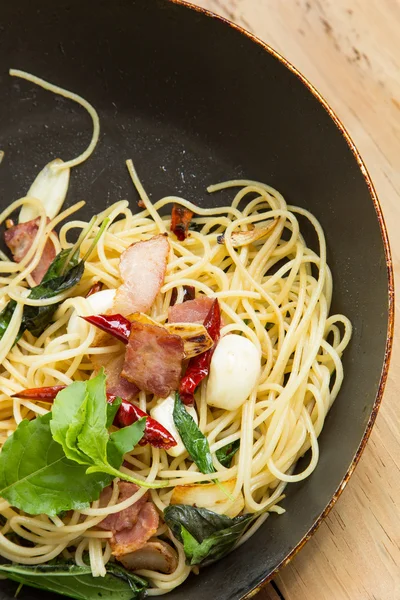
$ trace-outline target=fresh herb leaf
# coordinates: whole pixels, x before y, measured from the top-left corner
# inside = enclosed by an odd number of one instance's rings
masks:
[[[115,447],[116,451],[120,453],[121,458],[135,447],[143,437],[146,423],[146,417],[143,417],[129,426],[118,430],[114,432],[110,435],[110,441]]]
[[[78,436],[82,430],[86,418],[87,396],[87,388],[85,382],[78,381],[73,383],[57,394],[58,401],[53,403],[52,416],[50,424],[53,439],[61,445],[67,457],[81,464],[86,464],[85,458],[82,454],[76,447]]]
[[[30,299],[50,299],[57,295],[70,289],[78,284],[84,272],[84,262],[82,261],[67,271],[65,275],[50,279],[45,282],[40,284],[32,289],[29,295]],[[60,303],[43,306],[31,306],[25,305],[23,316],[23,326],[28,330],[37,338],[41,335],[50,322]]]
[[[155,488],[167,486],[169,482],[155,483],[148,483],[125,474],[119,470],[125,453],[132,450],[144,434],[144,424],[141,420],[129,427],[121,430],[114,437],[109,434],[107,426],[110,415],[106,398],[106,379],[103,369],[97,376],[87,382],[79,382],[86,388],[86,395],[81,388],[78,394],[74,383],[57,394],[53,404],[53,410],[55,417],[54,438],[62,447],[67,457],[85,466],[87,475],[95,473],[105,473],[114,477],[118,477],[144,487]]]
[[[16,302],[12,299],[3,309],[0,313],[0,339],[2,338],[10,322],[16,307]]]
[[[231,443],[224,446],[216,451],[216,457],[218,460],[224,467],[229,468],[231,464],[233,457],[239,449],[240,445],[240,438]]]
[[[206,565],[218,560],[230,552],[248,527],[259,515],[258,513],[239,516],[232,519],[224,515],[220,515],[206,509],[185,505],[170,505],[164,511],[164,519],[174,534],[183,544],[188,565]]]
[[[79,247],[71,257],[71,251],[69,248],[63,250],[54,258],[42,280],[41,284],[44,284],[53,279],[61,276],[68,270],[76,266],[79,262]]]
[[[219,514],[204,508],[197,508],[189,505],[177,504],[166,507],[164,511],[164,519],[176,537],[180,539],[181,531],[181,526],[184,526],[199,542],[212,535],[215,531],[229,527],[232,523],[232,519],[224,515]]]
[[[96,464],[102,464],[107,462],[107,446],[109,439],[109,434],[106,426],[107,422],[106,377],[103,370],[100,374],[90,380],[85,382],[87,391],[86,418],[82,429],[77,440],[77,447]],[[133,446],[128,449],[133,450]]]
[[[81,510],[88,507],[92,501],[99,498],[101,490],[112,482],[113,477],[104,473],[86,474],[86,467],[67,459],[61,446],[53,440],[50,428],[51,412],[31,421],[23,420],[11,437],[6,441],[0,454],[0,496],[16,507],[29,514],[40,514],[55,515],[65,510]]]
[[[116,397],[112,404],[108,402],[107,405],[107,422],[106,426],[108,430],[109,429],[113,423],[116,415],[122,403],[122,399],[120,397]]]
[[[186,528],[182,524],[181,529],[181,534],[182,542],[184,546],[185,556],[188,558],[193,556],[199,547],[201,545],[197,541]]]
[[[181,400],[178,392],[176,392],[173,415],[175,425],[180,435],[184,445],[190,456],[202,473],[206,474],[215,472],[209,445],[208,440],[200,430],[190,414],[186,410]]]
[[[36,566],[30,566],[14,564],[6,564],[0,565],[0,572],[12,580],[38,589],[54,592],[76,600],[139,600],[144,598],[148,584],[146,580],[129,572],[122,567],[114,563],[109,563],[106,567],[107,573],[104,578],[93,578],[90,567],[81,567],[69,561],[59,561]]]

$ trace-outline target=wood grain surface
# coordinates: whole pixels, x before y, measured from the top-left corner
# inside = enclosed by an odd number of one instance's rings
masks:
[[[365,161],[376,187],[386,220],[391,242],[396,280],[400,273],[400,0],[199,0],[192,3],[218,13],[251,31],[268,43],[295,65],[317,88],[336,112],[350,133]],[[369,442],[357,468],[336,506],[311,540],[278,576],[256,596],[258,600],[400,600],[400,431],[400,320],[395,330],[394,351],[383,403]]]

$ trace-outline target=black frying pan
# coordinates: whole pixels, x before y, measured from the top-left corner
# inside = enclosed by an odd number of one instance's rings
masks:
[[[0,148],[7,153],[0,169],[0,208],[24,194],[40,168],[53,157],[71,158],[81,151],[89,139],[92,124],[82,108],[7,75],[9,66],[26,70],[79,93],[93,103],[101,114],[102,136],[95,154],[85,165],[73,171],[68,202],[84,198],[89,202],[83,213],[86,218],[121,197],[136,201],[123,161],[131,156],[150,195],[156,199],[168,193],[178,193],[203,206],[229,200],[230,194],[208,197],[204,189],[211,183],[238,177],[258,179],[277,187],[290,202],[308,208],[319,218],[327,234],[328,256],[335,283],[333,309],[348,314],[354,325],[354,337],[344,356],[345,381],[320,437],[321,459],[310,479],[287,487],[286,515],[271,516],[250,542],[171,593],[170,600],[213,598],[231,600],[241,598],[265,581],[301,547],[336,500],[355,465],[366,442],[379,405],[388,368],[393,322],[393,282],[388,244],[379,204],[360,157],[335,116],[308,83],[287,63],[266,46],[220,19],[167,0],[16,0],[2,3],[0,18]],[[0,599],[12,599],[16,585],[1,581]],[[21,600],[55,597],[23,588]]]

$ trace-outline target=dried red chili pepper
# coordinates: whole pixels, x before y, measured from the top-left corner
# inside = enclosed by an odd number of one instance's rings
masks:
[[[58,393],[66,387],[65,385],[60,385],[56,386],[43,387],[27,389],[18,392],[11,397],[17,397],[23,399],[35,399],[40,400],[44,402],[52,402]]]
[[[131,322],[120,314],[115,314],[113,315],[94,315],[85,317],[81,317],[91,324],[97,327],[105,332],[110,334],[126,344],[128,343],[131,327]]]
[[[199,384],[209,373],[210,364],[216,343],[212,348],[201,354],[190,359],[186,372],[180,383],[179,393],[184,404],[191,405],[194,403],[194,392]],[[217,342],[220,333],[221,321],[220,307],[217,299],[215,299],[203,324],[213,341]]]
[[[176,445],[176,441],[172,435],[159,423],[135,405],[123,399],[115,418],[114,423],[117,427],[124,427],[130,425],[143,417],[146,417],[146,422],[144,435],[139,444],[144,445],[148,443],[154,447],[168,449]],[[26,389],[13,395],[14,397],[37,400],[44,402],[51,403],[60,391],[66,388],[65,384],[56,386]],[[107,401],[111,404],[116,400],[117,396],[107,393]]]
[[[178,204],[174,204],[172,208],[171,219],[171,231],[175,234],[179,241],[185,240],[187,236],[190,223],[194,213],[190,210],[185,207]]]
[[[96,293],[101,291],[103,288],[103,283],[99,281],[95,282],[97,283],[94,283],[87,293],[86,295],[86,299],[87,298]]]
[[[125,427],[130,425],[143,417],[146,417],[146,423],[144,436],[139,443],[141,445],[148,443],[154,447],[168,449],[177,445],[176,441],[170,433],[157,421],[151,417],[134,404],[122,399],[122,403],[117,413],[114,423],[116,426]],[[116,398],[117,397],[107,393],[107,401],[113,403]]]
[[[195,298],[195,289],[193,286],[189,286],[185,285],[184,287],[183,285],[183,298],[182,303],[187,301],[190,300],[194,300]],[[171,297],[170,306],[174,306],[176,304],[177,298],[177,288],[173,288],[172,291]]]

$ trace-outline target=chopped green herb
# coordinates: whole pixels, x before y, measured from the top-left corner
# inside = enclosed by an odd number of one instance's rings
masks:
[[[175,425],[190,456],[202,473],[206,474],[215,472],[209,445],[208,441],[184,406],[181,400],[178,391],[175,397],[175,401],[173,415]]]

